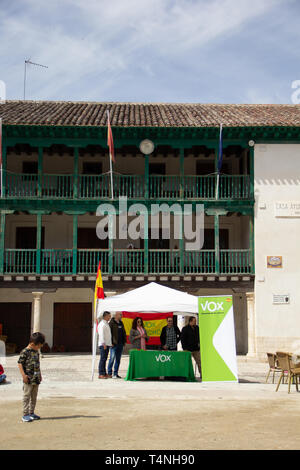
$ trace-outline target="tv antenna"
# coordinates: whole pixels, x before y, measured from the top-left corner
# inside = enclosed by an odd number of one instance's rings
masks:
[[[49,67],[41,64],[40,64],[32,62],[30,59],[26,59],[24,65],[24,98],[23,98],[25,101],[26,97],[26,69],[28,64],[37,66],[45,68],[47,68]]]

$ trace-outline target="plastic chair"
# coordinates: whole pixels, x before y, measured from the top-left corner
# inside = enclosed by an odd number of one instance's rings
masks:
[[[290,393],[290,388],[292,380],[295,381],[296,389],[298,393],[298,376],[300,376],[300,369],[299,367],[295,367],[293,363],[292,362],[292,356],[290,353],[282,352],[276,352],[276,356],[278,361],[278,366],[283,369],[282,370],[276,389],[276,391],[278,391],[281,381],[284,375],[284,371],[287,370],[288,374],[288,393]]]
[[[269,366],[269,370],[266,379],[266,383],[267,383],[271,372],[273,372],[273,377],[272,382],[274,385],[275,373],[277,372],[281,373],[282,371],[283,370],[279,367],[278,366],[276,354],[271,353],[267,353],[268,360]]]

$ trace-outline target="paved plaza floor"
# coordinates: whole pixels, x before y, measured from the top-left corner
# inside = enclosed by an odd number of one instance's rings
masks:
[[[300,395],[292,384],[291,393],[287,393],[287,384],[282,384],[277,393],[271,379],[265,384],[268,363],[242,356],[238,357],[239,383],[202,383],[199,378],[194,383],[165,380],[142,380],[130,382],[122,379],[99,380],[97,370],[99,355],[96,360],[94,377],[92,381],[92,359],[90,354],[44,354],[41,362],[43,380],[39,390],[36,412],[43,419],[30,423],[22,423],[22,382],[17,366],[18,355],[8,356],[4,365],[8,382],[0,386],[1,413],[0,418],[0,449],[101,449],[140,450],[163,449],[173,450],[232,449],[298,449],[300,445]],[[123,355],[119,373],[124,379],[128,366],[128,356]]]

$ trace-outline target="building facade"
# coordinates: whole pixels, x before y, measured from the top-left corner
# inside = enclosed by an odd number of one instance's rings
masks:
[[[63,348],[68,351],[90,351],[93,314],[93,293],[97,266],[100,259],[105,293],[111,295],[154,281],[197,295],[232,294],[234,303],[237,350],[239,354],[259,355],[282,346],[286,348],[297,339],[298,262],[297,239],[300,215],[280,212],[279,202],[299,202],[299,135],[300,115],[298,106],[89,103],[8,101],[0,107],[3,126],[2,155],[3,166],[2,179],[0,253],[0,322],[8,341],[22,348],[32,330],[42,330],[50,347]],[[171,210],[167,229],[161,218],[156,222],[148,215],[143,217],[143,237],[120,236],[123,224],[120,202],[126,198],[127,207],[145,207],[149,215],[154,204]],[[184,231],[184,207],[189,207],[195,229],[197,207],[204,211],[204,243],[201,249],[187,249],[188,241]],[[115,148],[115,161],[111,180],[107,141],[107,114],[109,108]],[[98,210],[113,207],[115,217],[107,217],[107,238],[97,237],[96,228],[106,214]],[[223,159],[220,177],[217,181],[220,122],[223,126]],[[151,155],[143,155],[139,145],[145,138],[155,143]],[[280,304],[282,294],[290,300]]]

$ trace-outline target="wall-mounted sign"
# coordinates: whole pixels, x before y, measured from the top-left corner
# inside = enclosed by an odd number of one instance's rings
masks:
[[[276,201],[274,204],[274,209],[275,217],[300,217],[300,201]]]
[[[273,294],[273,304],[289,304],[290,302],[290,295],[288,294]]]
[[[282,256],[267,256],[267,267],[270,268],[282,268]]]

